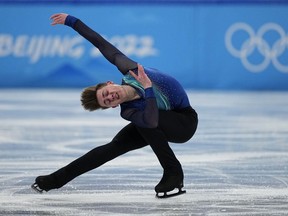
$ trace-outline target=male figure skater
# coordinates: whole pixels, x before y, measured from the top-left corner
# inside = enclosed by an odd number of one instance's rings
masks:
[[[81,101],[84,109],[91,111],[119,106],[120,104],[121,110],[121,117],[131,122],[122,129],[118,133],[109,143],[95,148],[66,166],[49,175],[41,176],[37,177],[32,187],[39,192],[47,191],[61,187],[76,177],[84,173],[96,168],[117,157],[132,150],[138,149],[149,145],[157,157],[163,169],[163,176],[159,183],[155,186],[156,196],[162,198],[177,195],[184,193],[183,184],[184,174],[180,163],[177,159],[169,145],[168,142],[179,143],[187,142],[194,134],[196,130],[198,122],[197,114],[190,104],[187,95],[181,85],[173,78],[155,69],[144,67],[130,59],[100,35],[87,26],[79,19],[67,14],[59,13],[51,16],[52,21],[52,25],[63,24],[72,28],[98,48],[103,55],[110,63],[114,64],[123,75],[122,84],[118,85],[111,82],[103,83],[84,89],[81,96]],[[170,194],[166,193],[174,190],[178,188],[178,192]]]

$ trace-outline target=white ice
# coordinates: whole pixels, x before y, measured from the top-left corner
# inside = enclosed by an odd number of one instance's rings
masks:
[[[185,144],[171,144],[184,169],[186,194],[164,200],[155,198],[154,187],[162,177],[162,171],[152,150],[148,147],[128,153],[98,168],[75,179],[59,190],[54,190],[41,194],[35,193],[30,187],[36,176],[50,173],[65,165],[95,147],[107,143],[127,122],[119,118],[119,108],[89,113],[83,110],[79,102],[80,90],[30,89],[1,89],[0,95],[0,215],[75,215],[79,216],[96,215],[205,215],[213,216],[231,215],[288,215],[288,92],[221,92],[189,91],[190,102],[199,114],[199,128],[194,137]]]

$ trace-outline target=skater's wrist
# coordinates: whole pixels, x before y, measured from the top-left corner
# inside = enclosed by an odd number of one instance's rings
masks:
[[[144,90],[145,92],[145,98],[155,98],[155,95],[152,87],[149,87]]]
[[[73,28],[75,24],[78,19],[79,18],[73,17],[75,16],[68,15],[65,20],[65,23],[64,24]]]

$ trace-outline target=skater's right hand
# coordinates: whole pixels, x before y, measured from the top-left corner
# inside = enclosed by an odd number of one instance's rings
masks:
[[[68,16],[68,14],[62,13],[56,13],[58,14],[53,14],[50,18],[52,21],[51,25],[64,24],[67,16]]]
[[[136,74],[131,70],[129,71],[132,76],[144,87],[144,89],[148,88],[152,86],[152,83],[150,79],[145,72],[145,71],[142,65],[138,64],[137,63],[138,67],[138,75]]]

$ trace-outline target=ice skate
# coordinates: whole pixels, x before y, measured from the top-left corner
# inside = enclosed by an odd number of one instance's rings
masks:
[[[156,193],[156,197],[159,198],[168,198],[180,195],[186,193],[186,190],[182,190],[182,187],[177,188],[178,190],[178,192],[170,192],[172,193],[166,192],[160,192]]]
[[[32,184],[31,187],[32,189],[39,193],[42,193],[43,192],[43,188],[42,190],[36,182]]]
[[[156,195],[157,198],[167,198],[180,195],[186,193],[186,191],[181,189],[184,187],[183,183],[183,177],[182,175],[174,176],[165,176],[165,174],[157,186],[155,187]],[[174,192],[175,189],[178,189],[178,192]],[[167,193],[170,192],[172,193]]]
[[[39,193],[43,193],[43,191],[44,191],[48,192],[49,190],[57,188],[56,183],[56,182],[53,176],[49,175],[45,175],[47,176],[39,176],[35,179],[35,183],[32,184],[31,187],[34,190]]]

